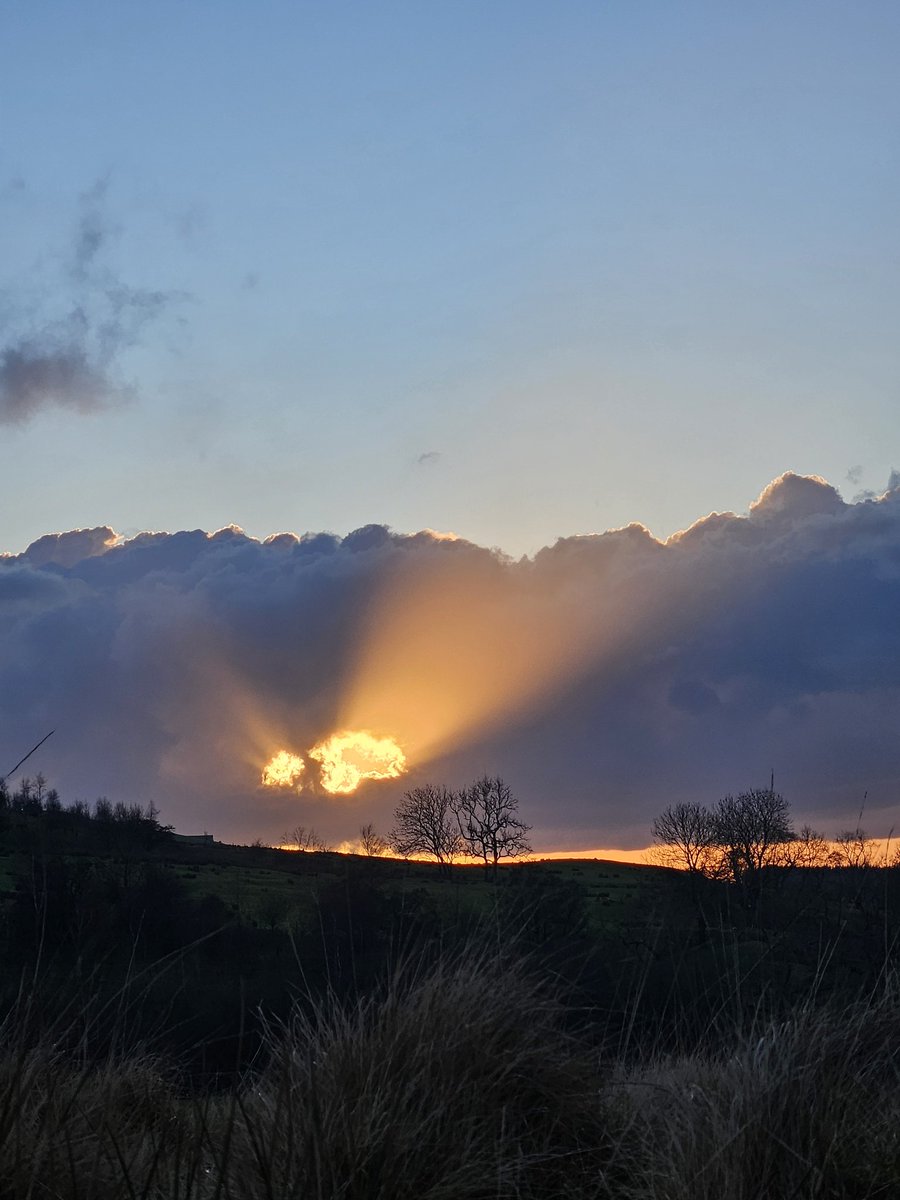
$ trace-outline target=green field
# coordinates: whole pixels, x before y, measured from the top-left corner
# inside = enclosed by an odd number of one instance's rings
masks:
[[[619,925],[640,906],[645,920],[649,910],[682,904],[677,873],[662,868],[596,860],[574,859],[502,864],[496,875],[478,865],[455,865],[446,873],[433,863],[320,852],[304,852],[217,844],[209,846],[177,845],[162,861],[177,875],[193,897],[213,896],[221,900],[236,919],[258,925],[289,925],[314,920],[318,896],[354,876],[363,878],[380,888],[396,894],[411,892],[427,895],[438,907],[488,915],[500,894],[516,886],[523,877],[577,887],[586,901],[591,926],[599,930]]]

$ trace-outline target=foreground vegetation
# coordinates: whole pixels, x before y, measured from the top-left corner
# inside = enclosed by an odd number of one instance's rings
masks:
[[[408,966],[383,987],[347,1006],[326,995],[311,1010],[298,1004],[284,1023],[269,1025],[259,1063],[226,1091],[190,1095],[170,1064],[133,1052],[90,1065],[55,1048],[49,1037],[30,1047],[12,1016],[6,1023],[0,1070],[0,1173],[6,1197],[208,1198],[340,1197],[355,1200],[452,1200],[528,1197],[720,1200],[724,1197],[892,1197],[900,1186],[900,999],[894,979],[851,1008],[800,1006],[789,1020],[735,1030],[690,1055],[607,1056],[569,1030],[561,1001],[521,965],[500,964],[481,953],[439,964],[421,975]]]
[[[595,863],[524,863],[499,870],[175,841],[153,813],[104,804],[92,811],[66,809],[42,787],[0,803],[0,1197],[88,1198],[418,1198],[595,1197],[647,1198],[892,1197],[900,1193],[900,998],[895,951],[900,925],[900,868],[783,865],[760,868],[750,891],[741,877]]]

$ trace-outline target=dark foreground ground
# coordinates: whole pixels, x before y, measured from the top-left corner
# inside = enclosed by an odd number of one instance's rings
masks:
[[[751,900],[732,884],[690,880],[675,871],[592,862],[522,864],[497,872],[251,847],[178,845],[154,821],[66,824],[58,813],[7,813],[0,834],[0,1016],[0,1197],[306,1198],[683,1197],[892,1197],[900,1195],[900,1000],[894,972],[900,873],[892,869],[772,871]]]

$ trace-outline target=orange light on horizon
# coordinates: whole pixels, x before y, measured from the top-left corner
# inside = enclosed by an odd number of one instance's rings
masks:
[[[602,848],[546,851],[534,851],[521,861],[537,862],[542,861],[593,860],[631,865],[641,865],[654,866],[661,865],[658,861],[658,847],[650,846],[645,848],[633,849]]]
[[[659,866],[658,847],[650,846],[642,849],[630,849],[604,848],[557,850],[553,851],[539,850],[520,857],[501,859],[499,864],[500,868],[511,868],[526,863],[581,861],[596,861],[626,865]],[[426,853],[414,853],[404,857],[389,847],[379,851],[378,856],[398,861],[437,862],[434,857]],[[341,841],[335,848],[336,853],[350,855],[360,855],[364,853],[360,839]],[[482,858],[462,855],[455,859],[454,866],[484,868]],[[292,846],[282,846],[278,848],[292,849]]]

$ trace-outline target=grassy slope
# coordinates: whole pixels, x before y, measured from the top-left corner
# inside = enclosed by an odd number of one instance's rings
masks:
[[[172,872],[196,900],[208,895],[221,901],[230,915],[242,924],[265,928],[309,927],[317,921],[318,897],[342,885],[350,876],[367,881],[386,894],[420,893],[439,911],[468,912],[477,917],[491,915],[499,894],[516,885],[526,873],[529,887],[523,890],[522,904],[542,903],[542,888],[577,887],[585,903],[589,926],[597,932],[623,930],[637,920],[645,927],[655,911],[690,921],[679,873],[662,868],[596,860],[575,859],[503,864],[496,877],[477,865],[455,865],[448,875],[434,863],[321,852],[301,852],[221,843],[195,844],[174,842],[130,859],[129,870],[149,862]],[[13,894],[18,880],[27,880],[33,869],[32,855],[0,850],[0,902]],[[74,847],[64,854],[68,862],[92,862],[115,870],[116,855],[99,856]]]
[[[495,877],[478,865],[455,865],[448,875],[434,863],[321,852],[286,851],[267,847],[173,842],[129,859],[129,871],[149,862],[172,872],[196,900],[208,895],[217,898],[239,923],[262,927],[306,926],[316,921],[318,897],[353,877],[363,878],[387,894],[422,893],[440,910],[467,911],[478,917],[491,914],[499,892],[517,884],[516,873],[523,873],[543,886],[576,885],[583,896],[590,926],[598,932],[620,929],[638,915],[645,925],[649,913],[665,910],[669,916],[684,909],[684,897],[678,873],[662,868],[596,860],[555,860],[504,864]],[[0,849],[0,902],[11,897],[19,880],[28,880],[34,868],[33,855]],[[77,847],[66,847],[65,860],[116,869],[117,855],[95,855]]]
[[[471,910],[489,912],[498,888],[509,884],[509,873],[525,870],[579,885],[584,891],[592,924],[599,929],[618,923],[637,903],[645,910],[681,902],[676,873],[660,868],[595,860],[562,860],[503,865],[496,881],[478,865],[456,865],[447,876],[435,864],[327,853],[301,852],[217,844],[210,846],[176,845],[164,857],[195,896],[216,895],[239,918],[264,923],[281,908],[280,923],[293,917],[301,920],[313,912],[318,891],[345,880],[348,871],[364,872],[378,886],[392,891],[423,890],[439,904],[463,903]]]

